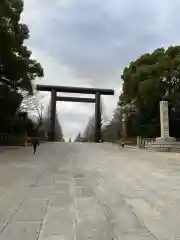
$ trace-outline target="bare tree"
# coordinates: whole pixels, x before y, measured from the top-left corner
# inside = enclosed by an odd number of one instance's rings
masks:
[[[83,137],[84,141],[92,141],[94,140],[95,120],[94,114],[91,118],[90,116],[87,124],[83,133]]]
[[[82,133],[78,133],[78,134],[75,139],[74,142],[81,142],[82,139],[81,134]]]
[[[83,137],[85,141],[94,141],[95,131],[95,114],[92,114],[94,115],[90,117],[83,133]],[[104,104],[101,98],[101,107],[100,105],[101,109],[101,129],[103,129],[109,122],[105,108]]]
[[[25,92],[21,93],[23,97],[23,100],[19,109],[18,108],[18,112],[28,112],[29,115],[32,115],[36,117],[36,121],[37,125],[36,127],[37,129],[41,126],[44,112],[44,106],[42,102],[42,101],[44,98],[44,96],[38,92],[35,92],[34,96],[33,94],[32,96]]]
[[[105,141],[110,141],[110,142],[119,140],[121,138],[122,134],[122,112],[121,108],[117,107],[114,112],[112,119],[108,124],[103,127],[102,134]]]
[[[46,139],[49,135],[50,128],[51,114],[51,105],[50,102],[47,108],[46,114],[43,117],[42,121],[41,132],[43,132],[46,137]],[[58,118],[58,117],[56,113],[55,120],[55,140],[58,141],[63,141],[64,143],[64,139],[62,127]]]

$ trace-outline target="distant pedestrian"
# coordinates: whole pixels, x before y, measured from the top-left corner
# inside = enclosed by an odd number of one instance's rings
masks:
[[[125,145],[124,140],[125,139],[121,139],[121,146],[123,149]]]
[[[35,155],[36,151],[37,145],[39,145],[39,143],[38,139],[34,138],[33,140],[32,138],[32,142],[34,153]]]
[[[71,142],[71,138],[69,138],[69,142]]]

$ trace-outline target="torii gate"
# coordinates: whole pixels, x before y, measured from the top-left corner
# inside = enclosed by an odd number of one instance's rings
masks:
[[[110,89],[89,88],[79,87],[56,86],[48,85],[38,85],[37,84],[36,89],[40,91],[46,91],[51,92],[51,113],[50,132],[49,141],[54,141],[55,139],[55,125],[56,105],[56,101],[78,102],[89,103],[95,103],[95,142],[99,142],[101,138],[101,108],[100,104],[101,100],[101,95],[114,95],[114,90]],[[57,96],[57,92],[65,93],[69,93],[90,94],[94,94],[96,98],[88,98],[68,97],[61,97]]]

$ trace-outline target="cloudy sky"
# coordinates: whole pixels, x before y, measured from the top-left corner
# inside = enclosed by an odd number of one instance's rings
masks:
[[[134,60],[143,53],[151,51],[155,48],[180,43],[180,17],[179,13],[180,5],[180,0],[153,0],[149,1],[137,0],[25,0],[25,9],[22,20],[29,26],[31,38],[26,43],[33,52],[33,56],[44,66],[45,76],[40,83],[45,84],[94,87],[112,88],[116,90],[116,96],[103,98],[104,103],[108,117],[110,118],[116,106],[118,97],[121,90],[121,73],[123,69],[130,61]],[[62,103],[57,103],[57,112],[63,127],[65,137],[75,137],[78,132],[84,129],[89,117],[94,111],[94,106],[90,104],[70,103]],[[48,95],[46,97],[46,104],[49,100]]]

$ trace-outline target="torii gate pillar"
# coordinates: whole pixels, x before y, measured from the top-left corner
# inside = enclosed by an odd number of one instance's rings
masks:
[[[97,92],[95,96],[95,140],[94,138],[95,142],[99,142],[101,139],[101,96],[99,92]]]
[[[55,139],[55,127],[56,111],[56,96],[57,94],[55,89],[52,89],[51,92],[51,109],[50,124],[50,128],[49,141],[54,141]]]

